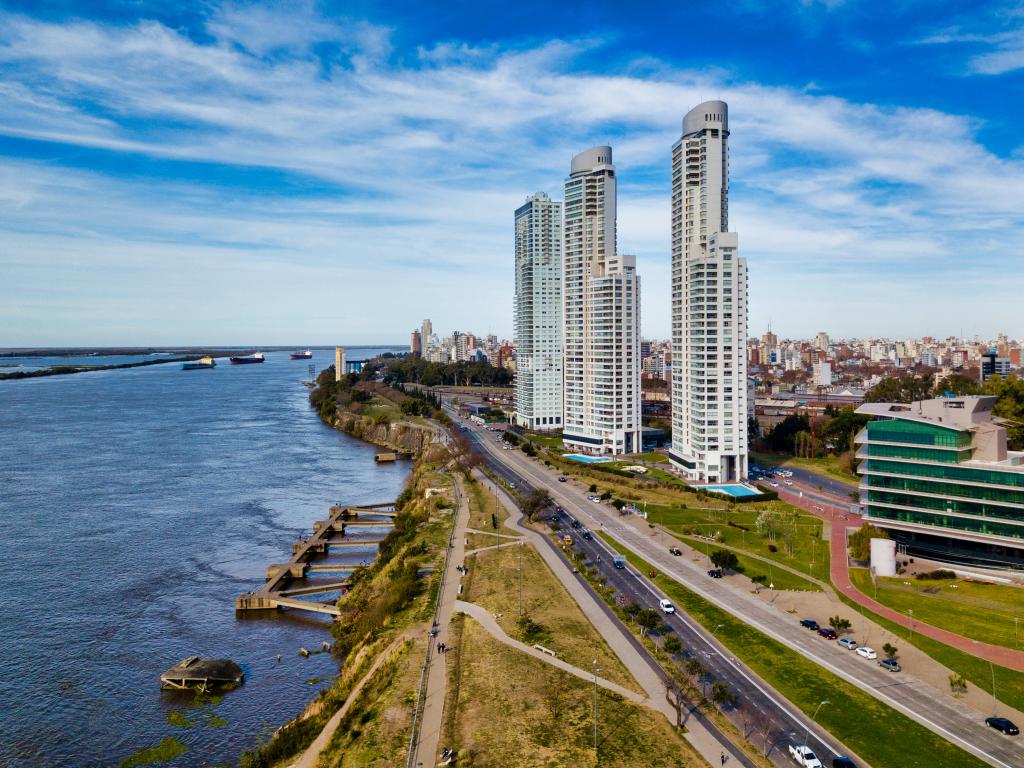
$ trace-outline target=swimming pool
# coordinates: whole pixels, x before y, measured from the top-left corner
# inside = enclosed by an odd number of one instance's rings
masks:
[[[735,497],[756,496],[761,495],[760,491],[744,484],[726,484],[724,485],[712,485],[702,486],[703,490],[711,491],[721,493]]]
[[[581,454],[564,454],[563,458],[571,459],[578,462],[590,464],[605,463],[614,461],[613,458],[602,456],[589,456]]]

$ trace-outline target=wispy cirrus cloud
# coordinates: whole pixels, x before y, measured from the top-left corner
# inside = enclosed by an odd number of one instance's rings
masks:
[[[1006,293],[998,273],[1015,265],[1024,228],[1024,162],[995,155],[976,139],[979,119],[932,110],[859,104],[817,90],[764,85],[717,70],[691,70],[641,56],[612,72],[600,65],[605,48],[601,37],[481,45],[451,39],[410,50],[395,49],[393,30],[364,21],[324,18],[311,6],[228,6],[215,9],[199,35],[151,21],[119,26],[81,20],[57,24],[11,13],[0,16],[0,135],[55,146],[54,159],[14,158],[0,181],[0,263],[11,279],[0,295],[29,296],[40,281],[65,288],[54,294],[121,311],[108,286],[164,282],[168,289],[147,310],[172,323],[188,283],[213,287],[243,316],[253,297],[270,309],[254,320],[269,337],[312,305],[321,307],[321,324],[379,341],[382,326],[366,317],[365,305],[338,300],[332,286],[345,285],[345,294],[379,297],[377,316],[393,315],[387,338],[431,312],[440,327],[471,326],[509,332],[511,211],[536,188],[557,192],[573,153],[599,142],[613,142],[620,173],[620,247],[641,257],[645,329],[660,336],[668,332],[668,161],[683,112],[707,96],[729,100],[732,120],[733,225],[752,264],[754,321],[806,321],[791,300],[796,279],[835,317],[842,317],[851,284],[894,291],[911,279],[934,301],[959,302],[963,285]],[[926,306],[901,303],[862,318],[847,312],[849,332],[913,326]],[[193,339],[221,313],[188,298]],[[30,327],[44,312],[20,305],[3,319]]]
[[[933,31],[914,41],[918,45],[954,46],[968,49],[965,66],[965,75],[1001,75],[1024,69],[1024,4],[1014,3],[992,9],[980,14],[970,22]]]

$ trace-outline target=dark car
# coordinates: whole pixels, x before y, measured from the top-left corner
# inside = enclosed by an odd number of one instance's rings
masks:
[[[674,556],[681,556],[682,554],[681,550],[678,548],[674,547],[670,547],[669,550],[670,554]]]
[[[901,667],[895,659],[887,658],[878,661],[878,665],[892,672],[897,672],[901,671]]]
[[[571,517],[570,522],[572,528],[577,529],[581,528],[581,523],[577,520]]]
[[[593,537],[592,533],[588,530],[584,529],[581,534],[583,539],[587,540],[591,540],[594,538]]]
[[[838,756],[833,758],[832,763],[832,768],[856,768],[855,763],[849,757],[843,756]]]
[[[558,477],[558,482],[567,482],[567,478],[563,475]]]
[[[1019,735],[1019,728],[1011,721],[1004,717],[987,717],[985,723],[989,726],[1007,735]]]
[[[712,569],[707,571],[708,576],[712,578],[718,579],[722,578],[723,574],[721,569]]]
[[[819,629],[819,624],[815,620],[811,619],[804,619],[799,623],[804,627],[811,630],[815,630]]]
[[[817,631],[818,634],[823,637],[830,640],[835,640],[838,636],[836,631],[830,627],[820,627]]]

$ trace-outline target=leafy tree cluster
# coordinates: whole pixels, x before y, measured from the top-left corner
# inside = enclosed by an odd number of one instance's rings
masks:
[[[933,376],[929,374],[916,375],[911,373],[907,373],[900,376],[885,378],[865,393],[865,402],[879,402],[908,403],[930,398],[934,390]]]
[[[875,538],[887,539],[891,537],[884,530],[877,528],[869,523],[865,523],[860,528],[849,535],[848,544],[849,542],[851,557],[856,560],[867,561],[870,557],[870,539]]]
[[[430,362],[418,356],[409,355],[402,357],[382,360],[382,364],[385,383],[417,383],[426,386],[446,385],[457,386],[470,386],[476,384],[483,386],[506,387],[511,386],[513,374],[505,368],[496,367],[485,361],[440,363]]]

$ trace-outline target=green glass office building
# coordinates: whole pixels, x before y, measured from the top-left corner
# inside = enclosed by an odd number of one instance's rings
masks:
[[[995,397],[948,397],[908,404],[868,403],[857,410],[874,418],[858,436],[861,481],[860,490],[866,520],[888,532],[908,554],[946,561],[993,567],[1024,568],[1024,453],[1007,450],[1006,428],[992,413]]]

